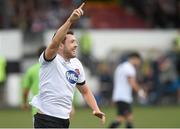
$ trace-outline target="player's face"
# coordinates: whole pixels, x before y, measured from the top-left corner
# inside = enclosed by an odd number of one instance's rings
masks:
[[[135,58],[135,67],[138,67],[136,68],[140,67],[141,63],[141,60],[139,58]]]
[[[66,35],[66,39],[64,43],[64,51],[63,51],[65,56],[68,58],[72,58],[76,57],[76,53],[78,45],[77,41],[74,35],[68,34]]]

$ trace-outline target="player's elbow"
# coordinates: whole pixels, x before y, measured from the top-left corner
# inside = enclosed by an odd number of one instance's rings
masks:
[[[84,87],[81,91],[81,93],[84,97],[85,96],[89,93],[89,89],[86,87]]]

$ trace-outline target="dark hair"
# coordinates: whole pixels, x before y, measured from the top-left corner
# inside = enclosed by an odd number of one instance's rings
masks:
[[[66,34],[74,35],[74,32],[71,30],[70,30],[65,34],[68,35]],[[66,39],[66,35],[62,41],[62,43],[64,43]]]
[[[71,30],[70,30],[66,33],[69,34],[74,35],[74,32]]]
[[[68,30],[68,33],[67,31],[66,35],[69,34],[74,35],[74,32],[72,30]],[[65,36],[62,42],[63,44],[65,42],[66,38],[66,36]],[[53,36],[52,39],[53,39],[57,32],[58,31],[56,31]]]
[[[37,52],[37,56],[39,57],[46,48],[46,46],[43,46],[39,47],[39,48]]]
[[[129,54],[128,56],[129,60],[131,58],[139,58],[141,60],[142,59],[139,53],[135,52],[133,52]]]

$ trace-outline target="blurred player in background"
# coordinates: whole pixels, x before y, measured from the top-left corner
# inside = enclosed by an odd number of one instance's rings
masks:
[[[25,110],[29,109],[29,105],[28,98],[30,91],[32,94],[32,96],[34,96],[38,94],[39,88],[39,74],[40,64],[38,63],[33,64],[29,69],[28,67],[28,69],[23,77],[22,83],[23,91],[23,97],[22,95],[23,99],[22,108]],[[46,48],[45,46],[44,46],[43,46],[39,48],[37,54],[38,58],[41,54]],[[37,112],[37,109],[33,107],[32,109],[32,113],[34,116]]]
[[[137,83],[136,78],[136,68],[140,66],[141,62],[141,58],[139,54],[135,52],[133,53],[132,53],[128,56],[128,60],[121,64],[119,64],[115,71],[114,78],[113,100],[115,102],[117,109],[117,116],[115,120],[110,124],[109,128],[118,128],[121,124],[122,122],[126,122],[126,128],[132,128],[133,126],[133,116],[131,106],[133,99],[132,92],[133,90],[138,93],[139,97],[144,98],[145,98],[145,92],[140,87]]]
[[[2,108],[6,106],[5,95],[5,87],[7,76],[7,62],[4,56],[0,55],[0,108]]]
[[[79,8],[75,9],[65,23],[58,29],[53,38],[51,42],[44,52],[40,55],[39,61],[41,65],[40,70],[40,90],[38,95],[33,98],[31,104],[38,109],[38,113],[34,117],[34,128],[69,128],[69,120],[70,114],[72,107],[72,103],[74,91],[76,86],[79,90],[88,104],[93,110],[93,114],[101,119],[104,124],[105,120],[105,113],[101,112],[91,91],[85,81],[85,76],[82,64],[76,57],[76,50],[78,45],[77,40],[74,35],[73,32],[69,31],[71,25],[80,18],[83,14],[83,10],[84,2]]]

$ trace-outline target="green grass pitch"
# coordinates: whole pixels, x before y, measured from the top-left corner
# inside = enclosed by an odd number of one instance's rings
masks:
[[[152,106],[142,107],[136,106],[133,108],[134,116],[134,124],[136,128],[180,128],[180,106]],[[106,120],[107,120],[105,125],[101,125],[100,121],[95,117],[90,113],[92,113],[90,109],[88,108],[76,108],[76,112],[71,121],[71,126],[69,127],[76,128],[80,127],[83,128],[106,128],[110,122],[114,119],[116,113],[115,112],[115,108],[113,107],[105,107],[101,109],[106,113]],[[32,128],[32,121],[31,112],[29,111],[23,111],[19,109],[1,109],[0,112],[0,128]],[[124,125],[121,126],[124,127]]]

